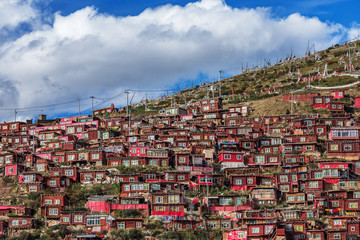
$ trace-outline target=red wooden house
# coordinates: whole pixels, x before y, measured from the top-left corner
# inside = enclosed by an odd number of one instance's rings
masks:
[[[327,144],[327,156],[330,158],[339,158],[353,160],[358,160],[360,156],[359,154],[360,152],[360,141],[328,141]]]
[[[115,222],[115,228],[118,230],[135,229],[141,229],[143,228],[143,224],[144,220],[143,218],[116,218],[114,222]]]
[[[113,228],[114,221],[115,219],[109,215],[87,215],[86,218],[86,233],[90,233],[97,234],[101,233],[105,231],[105,232],[109,231],[112,226]]]
[[[265,240],[269,239],[269,237],[273,235],[276,230],[276,224],[272,223],[265,223],[261,224],[248,224],[247,227],[247,239],[249,240],[256,239],[261,240]]]
[[[106,182],[108,173],[106,169],[102,170],[81,169],[83,170],[79,170],[80,176],[80,182],[84,183],[86,182],[97,183]]]
[[[328,105],[328,111],[332,113],[343,113],[345,110],[345,105],[344,103],[336,102],[330,102]]]
[[[328,136],[329,140],[359,140],[360,127],[350,126],[352,127],[331,127],[330,131]]]
[[[200,102],[201,112],[205,113],[210,112],[217,112],[221,110],[222,110],[222,98],[212,98],[214,99],[203,100]]]
[[[314,108],[328,108],[329,103],[331,102],[332,96],[316,96],[312,97],[312,103]]]
[[[184,208],[185,206],[184,199],[181,193],[155,193],[151,195],[151,215],[155,217],[159,218],[165,221],[170,221],[173,219],[181,218],[184,217]]]
[[[60,224],[65,225],[84,225],[87,223],[85,222],[86,218],[87,212],[81,211],[61,211]]]
[[[10,216],[9,219],[9,225],[8,225],[10,230],[31,229],[34,227],[34,221],[33,217],[29,216]]]
[[[43,194],[45,195],[41,195],[41,216],[44,217],[54,219],[59,219],[61,215],[61,211],[63,211],[68,204],[68,199],[65,195],[61,194]]]

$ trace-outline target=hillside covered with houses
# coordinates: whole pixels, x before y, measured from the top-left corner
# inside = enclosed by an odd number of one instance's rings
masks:
[[[317,240],[352,240],[360,238],[360,103],[358,54],[356,42],[327,50],[298,59],[291,57],[271,67],[254,68],[231,78],[181,91],[177,94],[135,104],[128,108],[116,108],[113,104],[107,108],[93,110],[92,114],[50,119],[45,115],[39,115],[37,120],[6,122],[0,123],[0,239],[93,239],[151,239],[298,240],[302,239]],[[353,54],[352,62],[342,68],[350,58],[350,48]],[[325,64],[326,68],[321,74],[319,68]]]
[[[0,229],[3,238],[24,239],[219,239],[295,239],[358,239],[360,234],[360,119],[349,114],[341,101],[346,95],[346,90],[333,90],[330,95],[325,96],[318,93],[283,94],[283,102],[294,100],[308,103],[315,109],[325,109],[329,116],[323,117],[319,113],[310,115],[288,114],[276,116],[248,117],[254,109],[240,104],[224,110],[223,99],[218,97],[201,100],[186,108],[176,106],[163,109],[150,117],[108,117],[119,110],[113,107],[94,110],[93,115],[60,118],[48,120],[43,114],[36,121],[0,123],[1,142],[0,163],[1,168]]]

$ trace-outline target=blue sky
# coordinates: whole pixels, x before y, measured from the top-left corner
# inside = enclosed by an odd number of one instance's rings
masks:
[[[37,106],[76,101],[80,97],[82,110],[91,108],[90,96],[95,96],[97,107],[105,107],[113,103],[118,107],[126,104],[125,89],[160,89],[185,88],[193,82],[198,83],[219,78],[218,70],[224,70],[225,77],[240,73],[242,66],[260,65],[265,58],[273,61],[286,57],[292,49],[298,57],[304,55],[309,42],[317,50],[324,49],[342,41],[360,36],[360,28],[357,11],[360,3],[354,0],[296,1],[260,0],[231,0],[165,1],[155,0],[149,1],[129,0],[1,0],[0,7],[0,107],[2,120],[11,120],[15,109],[26,108],[18,113],[18,119],[32,118],[40,112],[55,115],[72,112],[77,113],[76,104],[56,105],[50,110]],[[134,101],[141,101],[147,92],[142,91],[135,94]],[[147,96],[153,99],[163,94],[149,91]]]
[[[279,0],[229,0],[225,1],[227,5],[238,8],[246,8],[269,7],[273,9],[274,16],[283,17],[298,12],[305,16],[313,17],[317,17],[322,21],[327,21],[339,23],[345,26],[350,27],[353,23],[357,21],[358,11],[360,7],[360,1],[354,0],[293,0],[289,1]],[[83,0],[79,1],[67,0],[52,0],[49,6],[53,12],[60,11],[66,15],[84,7],[92,5],[99,9],[99,12],[106,13],[113,15],[120,16],[137,15],[147,8],[152,8],[168,4],[184,6],[190,2],[197,2],[193,1],[172,0],[168,1],[156,0],[120,0],[116,1],[112,0]]]

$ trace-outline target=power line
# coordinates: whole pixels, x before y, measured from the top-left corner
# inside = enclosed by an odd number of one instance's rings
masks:
[[[40,108],[44,108],[57,106],[64,105],[72,103],[79,101],[77,100],[78,99],[62,103],[52,104],[40,106],[23,107],[21,108],[22,107],[6,108],[0,109],[0,111],[13,111],[14,109],[19,110],[35,109]]]

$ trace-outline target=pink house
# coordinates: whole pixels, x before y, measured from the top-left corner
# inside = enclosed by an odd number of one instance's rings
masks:
[[[340,99],[344,97],[344,91],[342,90],[335,90],[331,91],[331,96],[335,99]]]
[[[5,166],[5,176],[15,176],[19,174],[23,169],[24,167],[22,165],[16,164],[12,164],[14,165],[9,165]]]
[[[360,97],[356,97],[355,100],[355,106],[356,108],[360,108]]]
[[[147,157],[147,151],[149,148],[150,147],[142,146],[133,146],[129,148],[129,156],[140,157]]]

